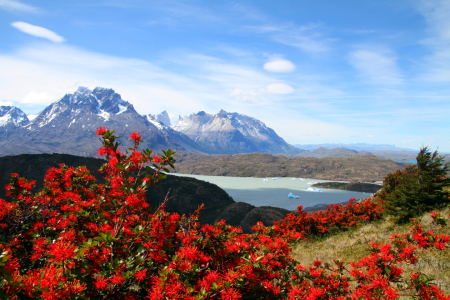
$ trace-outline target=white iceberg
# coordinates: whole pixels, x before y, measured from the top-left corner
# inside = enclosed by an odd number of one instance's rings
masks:
[[[289,198],[293,198],[297,199],[301,198],[297,195],[295,195],[291,193],[289,193],[288,196]]]
[[[307,190],[307,191],[311,191],[314,192],[315,190],[311,187],[310,186]]]
[[[292,180],[296,180],[296,178],[291,178]]]
[[[279,180],[281,178],[272,178],[272,180]]]
[[[305,181],[305,179],[303,178],[298,178],[302,181]]]
[[[313,192],[322,192],[322,190],[320,189],[318,189]]]
[[[313,184],[313,182],[309,182],[306,184],[311,185]]]
[[[263,181],[268,181],[268,179],[263,179]]]

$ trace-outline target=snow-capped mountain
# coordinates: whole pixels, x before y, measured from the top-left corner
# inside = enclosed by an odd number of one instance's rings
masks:
[[[303,151],[290,145],[277,135],[274,130],[268,127],[262,122],[254,118],[236,113],[230,113],[223,110],[213,116],[202,111],[196,114],[192,114],[183,118],[180,117],[171,127],[176,130],[185,134],[198,143],[207,153],[216,154],[232,154],[258,152],[296,154]]]
[[[29,122],[29,120],[24,112],[20,109],[14,106],[0,106],[0,131],[4,131],[13,130],[19,127],[26,126]]]
[[[1,154],[38,153],[49,153],[57,152],[88,156],[96,156],[100,142],[96,136],[96,128],[105,127],[115,130],[117,134],[121,136],[122,149],[127,149],[131,144],[129,140],[129,132],[134,131],[140,132],[143,140],[141,146],[158,151],[169,148],[180,152],[193,153],[202,153],[200,147],[186,136],[173,130],[161,130],[159,126],[137,113],[132,104],[122,99],[114,90],[98,87],[93,90],[80,86],[75,93],[66,95],[43,110],[39,115],[26,125],[6,134],[0,135],[0,142]]]

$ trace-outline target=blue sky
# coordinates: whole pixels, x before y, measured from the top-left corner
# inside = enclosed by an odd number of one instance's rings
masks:
[[[244,114],[260,119],[290,143],[357,143],[388,144],[415,149],[425,145],[450,153],[450,0],[401,0],[391,1],[329,0],[263,1],[62,1],[0,0],[0,105],[16,105],[29,114],[35,114],[67,93],[73,93],[78,86],[113,88],[141,114],[157,114],[166,109],[174,122],[177,117],[201,111],[216,113],[221,109]]]

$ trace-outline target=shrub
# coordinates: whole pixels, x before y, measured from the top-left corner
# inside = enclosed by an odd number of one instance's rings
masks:
[[[316,234],[326,233],[331,227],[343,229],[378,215],[378,208],[372,203],[352,204],[346,207],[333,206],[330,213],[315,214],[311,219],[304,215],[292,216],[278,226],[265,227],[260,223],[255,226],[255,234],[243,234],[240,229],[220,221],[213,225],[200,225],[197,221],[198,211],[189,217],[166,213],[163,204],[153,213],[144,198],[145,188],[164,177],[160,170],[167,172],[166,166],[173,166],[173,152],[167,150],[162,157],[152,155],[150,150],[137,151],[141,136],[134,132],[131,137],[135,144],[130,153],[122,154],[115,140],[114,132],[101,127],[97,133],[102,137],[103,145],[98,154],[106,155],[108,162],[100,169],[105,175],[105,184],[97,184],[85,167],[73,168],[63,165],[48,170],[42,190],[36,194],[31,193],[34,183],[13,173],[7,191],[13,202],[0,201],[0,299],[130,299],[362,299],[396,299],[400,294],[427,299],[450,299],[423,274],[403,274],[401,263],[416,263],[415,253],[418,248],[436,248],[442,250],[448,245],[450,236],[426,231],[416,223],[408,235],[393,235],[393,242],[385,245],[371,244],[370,255],[347,266],[337,259],[334,268],[316,261],[313,266],[306,267],[298,264],[291,258],[289,242],[306,237],[303,233],[315,227]],[[435,224],[445,225],[445,218],[434,213]],[[143,165],[153,162],[153,168]],[[288,235],[282,235],[283,230],[289,231]]]
[[[383,185],[383,189],[379,196],[385,204],[385,209],[387,213],[399,217],[399,222],[407,222],[410,218],[446,205],[450,202],[448,191],[443,190],[444,187],[450,185],[450,180],[447,176],[450,166],[447,164],[443,164],[444,157],[438,155],[438,152],[431,153],[427,147],[423,147],[420,151],[417,157],[417,164],[409,166],[403,171],[398,169],[395,173],[386,175]]]

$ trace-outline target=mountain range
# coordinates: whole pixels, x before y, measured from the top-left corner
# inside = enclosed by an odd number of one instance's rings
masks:
[[[222,110],[217,115],[210,115],[202,112],[180,119],[171,126],[169,114],[165,111],[156,116],[139,114],[129,102],[122,99],[120,95],[112,89],[98,87],[93,90],[80,86],[73,94],[67,94],[59,100],[51,104],[31,120],[27,118],[26,114],[17,107],[5,106],[0,106],[0,155],[13,155],[25,153],[64,153],[85,156],[95,156],[100,145],[95,133],[97,128],[106,127],[115,130],[117,134],[123,137],[120,141],[124,150],[131,145],[128,139],[130,131],[139,131],[144,142],[141,146],[149,148],[158,152],[168,148],[182,153],[195,154],[217,154],[221,153],[232,154],[257,152],[291,154],[299,154],[302,150],[289,145],[270,128],[260,121],[253,118],[236,113],[228,113]]]
[[[271,129],[262,122],[254,118],[236,113],[230,113],[223,110],[214,115],[208,114],[203,111],[183,118],[180,117],[172,126],[172,128],[187,135],[202,147],[207,153],[214,154],[232,154],[257,152],[274,153],[297,154],[303,151],[288,144]]]
[[[412,151],[417,152],[416,150],[407,148],[396,147],[395,145],[385,144],[380,144],[358,143],[351,144],[335,143],[327,143],[323,144],[294,144],[293,146],[300,148],[304,150],[315,150],[320,148],[329,149],[343,148],[347,149],[360,151],[364,150],[368,151],[368,150],[391,151]]]

